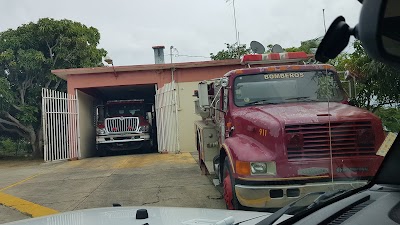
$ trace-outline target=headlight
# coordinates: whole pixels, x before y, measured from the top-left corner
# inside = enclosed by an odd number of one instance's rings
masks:
[[[103,127],[103,129],[97,128],[96,131],[98,135],[102,135],[106,134],[106,131]]]
[[[149,125],[145,125],[143,126],[139,126],[139,132],[148,132],[150,128],[150,126]]]
[[[250,164],[251,174],[254,175],[276,175],[276,166],[275,162],[251,162]]]

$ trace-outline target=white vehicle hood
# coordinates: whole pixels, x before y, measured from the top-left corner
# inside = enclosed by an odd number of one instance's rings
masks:
[[[158,207],[121,207],[99,208],[73,211],[47,216],[17,221],[4,224],[7,225],[61,225],[143,225],[212,225],[229,217],[233,217],[235,223],[247,220],[250,220],[239,224],[244,225],[253,225],[272,214],[270,213],[242,211],[211,209],[191,208]],[[146,209],[148,213],[148,219],[136,219],[136,211],[139,209]],[[280,222],[290,217],[289,215],[283,215],[276,223]]]

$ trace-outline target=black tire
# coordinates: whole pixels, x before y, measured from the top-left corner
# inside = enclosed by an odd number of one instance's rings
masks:
[[[150,141],[145,141],[142,146],[141,148],[144,154],[145,153],[153,153],[154,151],[154,149],[151,141],[149,140]]]
[[[98,146],[97,151],[98,156],[100,157],[104,157],[108,155],[107,153],[107,149],[103,146]]]
[[[227,209],[234,210],[239,210],[246,209],[239,202],[236,195],[234,188],[235,186],[235,182],[234,178],[232,174],[231,167],[228,157],[225,157],[222,176],[222,181],[223,195],[224,199]],[[231,181],[225,180],[229,178],[229,179]]]

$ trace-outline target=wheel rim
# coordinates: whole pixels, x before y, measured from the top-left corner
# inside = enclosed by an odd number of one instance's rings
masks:
[[[228,209],[232,210],[234,209],[233,205],[232,201],[233,202],[232,184],[230,177],[229,172],[226,171],[224,175],[223,185],[224,189],[224,198],[227,208]]]

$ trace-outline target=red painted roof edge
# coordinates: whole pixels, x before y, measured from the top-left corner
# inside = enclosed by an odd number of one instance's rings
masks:
[[[243,66],[240,59],[229,59],[227,60],[220,60],[204,61],[192,62],[161,64],[150,64],[140,65],[118,66],[114,66],[115,71],[118,72],[136,71],[157,70],[171,69],[173,68],[177,69],[182,68],[189,68],[210,67],[219,66],[238,65]],[[60,69],[52,70],[51,72],[62,79],[67,80],[68,75],[90,74],[97,73],[114,73],[113,67],[93,67],[91,68],[82,68]],[[306,55],[310,58],[313,58],[315,56],[312,54]]]
[[[160,70],[176,68],[188,68],[209,67],[231,65],[240,65],[240,59],[230,59],[228,60],[202,61],[196,62],[173,63],[171,64],[150,64],[142,65],[120,66],[114,66],[116,72],[136,71],[155,70]],[[100,73],[112,73],[114,72],[112,67],[95,67],[91,68],[82,68],[62,69],[58,69],[50,71],[57,76],[61,78],[66,80],[67,75],[85,74]]]

